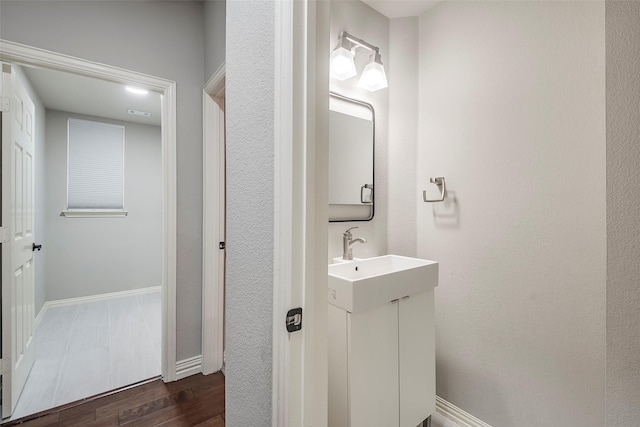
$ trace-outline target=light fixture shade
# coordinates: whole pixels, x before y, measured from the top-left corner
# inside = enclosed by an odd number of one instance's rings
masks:
[[[384,68],[382,64],[380,54],[377,52],[371,55],[371,60],[365,67],[358,83],[358,87],[374,92],[381,89],[388,87],[388,85]]]
[[[340,38],[338,45],[331,54],[330,65],[330,77],[342,81],[357,75],[354,59],[354,52],[349,47],[349,43],[345,38]]]

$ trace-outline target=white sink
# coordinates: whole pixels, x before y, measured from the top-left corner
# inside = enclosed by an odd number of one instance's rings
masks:
[[[395,255],[386,255],[371,258],[329,265],[328,270],[329,303],[352,313],[368,309],[410,295],[433,289],[438,284],[438,262]]]

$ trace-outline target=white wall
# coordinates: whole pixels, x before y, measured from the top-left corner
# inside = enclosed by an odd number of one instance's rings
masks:
[[[161,127],[122,122],[52,110],[47,110],[46,129],[46,205],[41,214],[45,219],[48,264],[45,273],[46,281],[46,299],[52,301],[161,285],[162,259],[161,218],[162,196]],[[67,206],[67,121],[69,117],[79,118],[117,124],[125,126],[125,173],[124,206],[129,214],[123,218],[67,218],[59,215]]]
[[[341,257],[343,252],[342,243],[342,234],[348,227],[359,226],[357,230],[352,230],[353,236],[367,239],[367,244],[360,244],[353,247],[353,256],[362,258],[385,254],[387,250],[388,169],[387,165],[388,147],[387,137],[388,133],[388,114],[389,92],[386,88],[373,93],[357,87],[358,77],[369,59],[369,52],[360,48],[356,57],[357,76],[342,82],[330,78],[330,91],[371,104],[375,111],[375,174],[374,178],[375,200],[375,212],[373,220],[367,221],[330,223],[328,229],[328,259],[330,263],[333,257]],[[380,52],[388,79],[390,78],[389,63],[389,19],[359,1],[350,1],[332,0],[330,6],[330,51],[326,53],[328,58],[336,44],[340,32],[345,31],[380,48]]]
[[[177,241],[178,248],[177,271],[177,361],[201,354],[202,212],[202,88],[204,81],[204,33],[203,5],[198,2],[172,1],[116,1],[21,1],[3,0],[1,4],[0,25],[0,38],[10,40],[176,81],[177,85],[177,165],[178,222]]]
[[[418,190],[426,188],[429,177],[445,176],[453,204],[418,204],[418,256],[440,262],[440,283],[436,290],[437,372],[437,394],[493,426],[603,426],[605,409],[605,283],[606,279],[605,156],[605,45],[603,2],[444,2],[420,16]]]
[[[607,322],[607,365],[606,369],[607,385],[607,411],[606,426],[612,427],[640,426],[640,285],[640,192],[640,101],[640,1],[635,1],[621,2],[606,2],[607,78],[607,176],[607,290],[606,294]]]
[[[388,253],[409,256],[416,256],[417,228],[416,208],[420,195],[417,191],[416,160],[418,137],[418,69],[417,65],[418,51],[418,19],[414,17],[390,19],[389,76],[389,120],[388,143],[388,221],[387,229]]]
[[[227,198],[227,215],[225,352],[226,396],[226,423],[235,426],[256,426],[271,425],[272,395],[273,276],[274,196],[274,77],[275,4],[270,1],[248,2],[240,0],[227,2],[226,87],[226,114],[227,136],[226,146]]]

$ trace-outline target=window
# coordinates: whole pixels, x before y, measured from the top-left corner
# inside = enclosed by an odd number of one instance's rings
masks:
[[[73,118],[68,118],[67,183],[67,210],[63,212],[64,216],[125,216],[124,205],[124,126]]]

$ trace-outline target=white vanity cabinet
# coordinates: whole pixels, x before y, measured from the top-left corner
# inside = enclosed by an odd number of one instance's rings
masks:
[[[435,339],[434,316],[434,292],[432,288],[412,294],[359,311],[350,312],[341,307],[330,304],[328,317],[329,349],[329,427],[416,427],[435,411]]]

